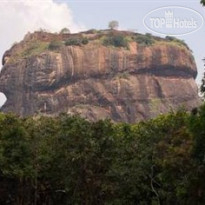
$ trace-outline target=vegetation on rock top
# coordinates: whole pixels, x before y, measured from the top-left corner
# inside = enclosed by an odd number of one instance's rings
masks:
[[[70,34],[68,29],[64,28],[59,34],[52,34],[42,31],[36,33],[41,33],[48,36],[48,39],[51,34],[53,40],[48,41],[48,40],[38,39],[26,42],[22,49],[21,45],[19,49],[13,54],[10,62],[14,62],[19,59],[23,58],[27,58],[43,53],[41,52],[50,51],[58,52],[64,46],[82,46],[96,41],[100,43],[105,46],[111,46],[114,50],[115,46],[117,48],[121,47],[122,48],[129,49],[129,44],[132,42],[136,42],[140,46],[151,46],[157,43],[177,46],[182,47],[189,50],[187,44],[182,40],[172,37],[167,36],[165,39],[158,37],[152,36],[154,35],[148,33],[144,35],[127,31],[118,31],[113,29],[109,30],[97,30],[93,29],[83,32],[76,34]],[[18,47],[19,44],[15,44],[15,47]]]
[[[112,36],[108,36],[104,37],[103,41],[103,45],[107,46],[122,47],[130,49],[129,48],[129,41],[125,36],[121,35],[110,35]]]
[[[88,44],[89,41],[88,38],[84,37],[80,38],[75,38],[77,37],[73,38],[69,38],[66,42],[65,40],[65,45],[68,46],[72,45],[79,46]]]

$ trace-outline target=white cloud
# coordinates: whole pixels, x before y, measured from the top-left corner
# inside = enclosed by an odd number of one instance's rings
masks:
[[[48,30],[52,32],[58,32],[64,27],[68,28],[73,32],[77,32],[86,28],[81,25],[74,22],[71,10],[67,7],[69,6],[65,3],[58,3],[51,0],[4,0],[0,0],[0,29],[1,27],[0,36],[0,56],[1,58],[5,50],[9,49],[14,42],[21,40],[28,31],[32,32],[41,28]],[[4,100],[0,94],[0,107]]]

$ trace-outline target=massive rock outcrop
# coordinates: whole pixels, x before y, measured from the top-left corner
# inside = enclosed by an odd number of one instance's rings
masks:
[[[91,120],[110,118],[115,121],[133,122],[154,117],[160,113],[164,113],[172,109],[176,109],[180,106],[184,106],[190,109],[200,104],[197,92],[197,87],[194,79],[197,75],[197,71],[194,59],[191,52],[185,44],[175,39],[164,39],[127,32],[113,31],[107,31],[95,32],[94,31],[75,34],[61,34],[61,35],[38,32],[26,35],[23,41],[15,45],[3,55],[3,68],[0,75],[0,91],[4,93],[7,97],[7,101],[1,110],[5,112],[13,112],[23,116],[31,115],[40,113],[53,115],[63,112],[74,114],[79,114],[84,117]],[[128,41],[128,47],[117,47],[103,44],[104,39],[113,36],[118,36],[120,35]],[[78,39],[86,38],[87,42],[79,44],[73,41],[73,38]],[[152,38],[152,43],[146,42],[147,38]],[[141,41],[136,41],[137,36],[141,36]],[[62,44],[65,41],[69,41],[69,43]],[[141,42],[144,36],[145,42]]]

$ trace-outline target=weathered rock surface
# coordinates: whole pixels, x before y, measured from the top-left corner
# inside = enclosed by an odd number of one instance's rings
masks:
[[[7,102],[2,108],[2,112],[13,112],[23,116],[31,115],[40,113],[49,114],[57,114],[63,112],[74,114],[79,114],[87,119],[94,120],[110,118],[114,121],[134,122],[140,120],[151,118],[161,113],[167,112],[171,109],[176,109],[180,106],[184,106],[189,109],[198,106],[200,102],[197,92],[197,86],[195,82],[197,71],[194,59],[189,49],[184,46],[180,46],[166,40],[158,39],[152,46],[143,46],[131,40],[129,44],[129,49],[104,46],[100,42],[95,35],[86,33],[76,34],[59,35],[36,32],[37,33],[27,35],[22,42],[13,46],[10,50],[6,52],[3,58],[3,68],[0,75],[0,91],[4,93],[7,97]],[[47,49],[33,55],[24,55],[27,57],[22,57],[21,52],[29,52],[27,47],[33,42],[49,42],[53,40],[65,40],[76,35],[81,36],[85,36],[91,39],[88,44],[79,46],[61,46],[58,51],[52,51]]]

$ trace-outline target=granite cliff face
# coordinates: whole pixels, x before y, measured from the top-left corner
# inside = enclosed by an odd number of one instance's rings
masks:
[[[195,62],[190,50],[183,44],[170,40],[152,37],[154,42],[150,45],[143,44],[134,40],[136,35],[141,35],[128,32],[112,31],[102,31],[97,33],[92,32],[88,32],[76,34],[52,34],[41,32],[26,35],[23,41],[15,45],[5,53],[2,61],[3,67],[0,76],[0,91],[4,93],[7,97],[7,101],[1,110],[5,112],[14,112],[22,116],[32,115],[40,113],[49,114],[57,114],[63,112],[74,114],[79,114],[87,119],[94,120],[110,118],[114,121],[118,121],[133,122],[154,117],[160,113],[164,113],[172,109],[176,109],[180,106],[184,106],[191,109],[199,104],[196,84],[194,80],[197,73]],[[122,35],[127,38],[129,48],[122,47],[106,46],[102,44],[102,40],[110,35]],[[74,38],[85,38],[89,41],[81,45],[66,45],[62,42]],[[48,49],[50,42],[60,42],[63,44],[54,49]]]

